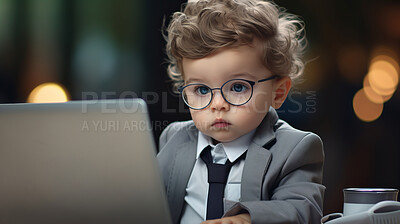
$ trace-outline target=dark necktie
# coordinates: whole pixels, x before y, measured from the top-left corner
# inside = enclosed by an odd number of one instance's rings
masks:
[[[211,146],[207,146],[203,151],[201,155],[202,160],[206,163],[208,171],[208,177],[209,189],[207,205],[207,213],[206,220],[213,219],[217,219],[222,217],[223,213],[223,205],[224,191],[227,180],[230,170],[233,165],[228,159],[225,164],[214,164],[211,153]]]

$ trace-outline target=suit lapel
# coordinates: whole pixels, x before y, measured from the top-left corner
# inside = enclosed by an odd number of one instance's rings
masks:
[[[189,131],[189,140],[182,144],[175,146],[177,147],[173,170],[172,170],[168,187],[167,191],[168,199],[174,207],[171,210],[172,218],[174,223],[177,223],[180,217],[183,206],[185,194],[186,194],[186,187],[195,163],[196,157],[197,143],[197,138],[195,138],[195,133]]]
[[[274,144],[275,140],[274,126],[278,119],[276,112],[272,107],[258,128],[254,136],[253,140],[248,149],[246,157],[246,161],[244,167],[242,176],[241,189],[241,201],[252,201],[261,199],[262,185],[266,173],[272,158],[271,153],[268,149]]]
[[[262,147],[258,146],[254,144],[251,144],[248,150],[246,157],[246,161],[252,161],[245,163],[243,172],[242,176],[241,193],[241,201],[257,201],[261,199],[261,191],[263,179],[271,160],[271,152]]]

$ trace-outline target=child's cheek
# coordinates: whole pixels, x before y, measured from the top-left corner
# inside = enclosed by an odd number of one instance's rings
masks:
[[[250,104],[249,105],[249,110],[253,111],[251,112],[261,113],[265,113],[269,111],[269,108],[271,104],[272,98],[271,94],[269,94],[266,92],[261,92],[253,95],[252,103]]]
[[[200,131],[204,132],[204,131],[207,126],[208,125],[206,125],[208,121],[207,120],[205,114],[202,110],[194,110],[190,109],[191,116],[193,121],[194,121],[195,125]]]

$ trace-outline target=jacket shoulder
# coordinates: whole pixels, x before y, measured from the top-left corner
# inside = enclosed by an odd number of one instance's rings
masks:
[[[160,147],[161,150],[165,144],[174,136],[180,136],[185,133],[191,133],[196,130],[197,130],[192,120],[187,120],[189,121],[180,121],[174,122],[168,125],[162,132],[159,139]]]
[[[297,139],[300,141],[304,138],[312,139],[316,141],[322,142],[321,138],[316,134],[312,132],[300,130],[293,127],[289,124],[283,120],[279,119],[276,123],[274,127],[276,136],[278,138],[290,138],[294,140]]]
[[[275,127],[276,128],[275,132],[276,142],[270,151],[274,154],[276,160],[277,158],[282,164],[286,164],[290,163],[290,160],[294,158],[297,160],[301,160],[303,161],[298,161],[295,163],[300,164],[306,162],[310,159],[314,161],[324,162],[324,156],[323,143],[320,137],[314,133],[309,131],[304,131],[294,128],[284,121],[279,119]]]
[[[184,132],[190,130],[192,130],[195,126],[193,121],[191,120],[187,120],[189,121],[177,121],[170,124],[163,130],[162,134],[167,133],[165,134],[169,134],[179,132]]]

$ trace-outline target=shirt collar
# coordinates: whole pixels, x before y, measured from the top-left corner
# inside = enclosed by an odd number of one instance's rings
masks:
[[[246,152],[248,148],[252,138],[256,130],[254,129],[248,133],[230,142],[222,143],[218,143],[221,144],[224,148],[224,150],[230,162],[233,162],[238,158],[244,153]],[[199,131],[198,138],[197,150],[196,159],[198,159],[203,149],[209,145],[213,147],[214,149],[215,145],[212,142],[211,137],[208,136]]]

